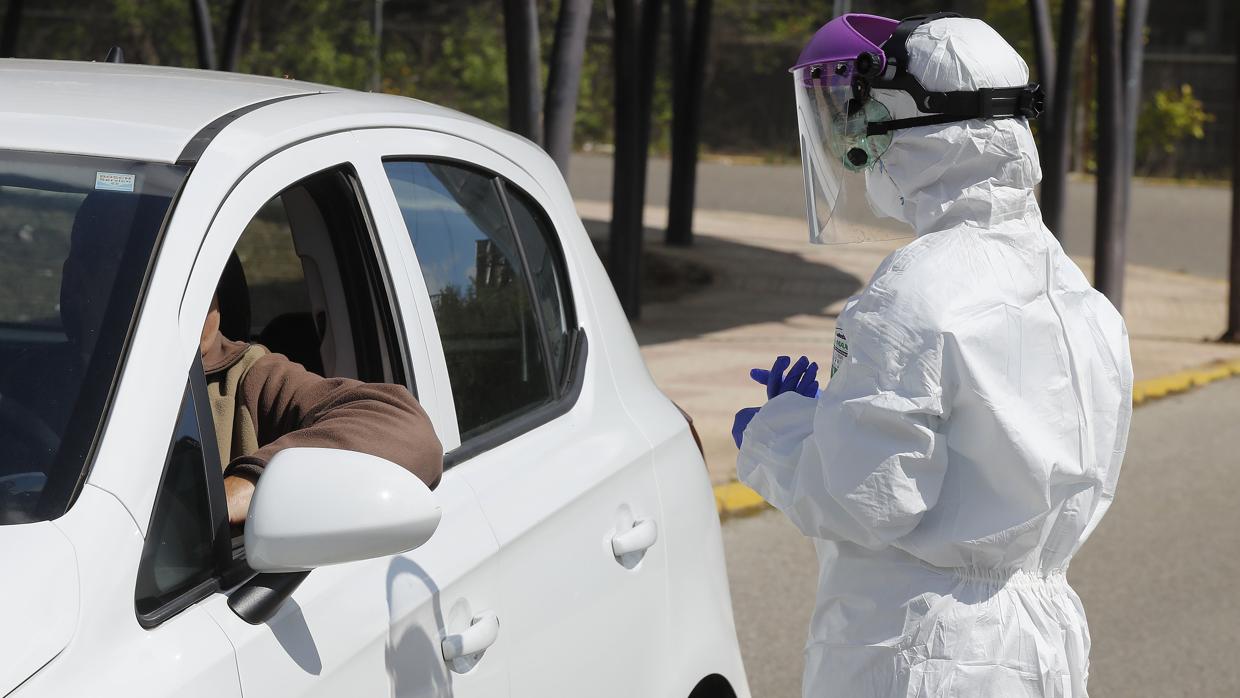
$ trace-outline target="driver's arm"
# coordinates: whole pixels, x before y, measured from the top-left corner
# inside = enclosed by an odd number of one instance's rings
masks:
[[[260,448],[257,452],[234,459],[224,471],[231,520],[238,524],[244,517],[254,485],[269,459],[282,449],[294,447],[320,447],[359,451],[395,462],[421,478],[430,488],[436,486],[442,473],[442,448],[426,412],[403,385],[367,383],[350,379],[320,377],[279,354],[269,354],[255,362],[241,382],[238,393],[239,405],[251,416]]]

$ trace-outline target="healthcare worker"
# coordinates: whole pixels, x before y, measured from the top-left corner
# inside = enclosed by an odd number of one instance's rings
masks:
[[[884,238],[910,226],[917,238],[889,256],[839,316],[829,381],[819,396],[807,360],[788,369],[786,358],[755,376],[768,384],[769,402],[737,413],[738,475],[814,540],[821,566],[818,599],[805,655],[803,696],[858,698],[900,696],[1085,697],[1090,640],[1082,604],[1064,576],[1070,561],[1105,513],[1115,493],[1131,415],[1131,366],[1126,328],[1115,308],[1094,289],[1043,224],[1034,191],[1041,172],[1027,120],[1040,111],[1040,94],[1020,56],[984,22],[940,14],[901,21],[850,13],[830,22],[815,34],[793,69],[811,234],[817,243]]]

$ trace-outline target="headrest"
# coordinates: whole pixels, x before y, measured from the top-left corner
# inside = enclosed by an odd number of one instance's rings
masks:
[[[221,321],[220,331],[226,338],[236,341],[249,341],[251,333],[251,311],[248,284],[239,256],[234,250],[230,256],[219,281],[216,292],[218,297]]]

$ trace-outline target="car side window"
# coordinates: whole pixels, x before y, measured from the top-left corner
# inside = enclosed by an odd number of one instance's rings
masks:
[[[536,301],[542,316],[553,373],[560,380],[564,379],[570,347],[570,330],[574,322],[563,263],[554,229],[542,209],[529,197],[507,183],[504,189],[516,232],[522,246],[532,282]]]
[[[186,388],[149,526],[138,572],[135,599],[139,620],[148,627],[155,625],[218,587],[217,574],[220,569],[227,533],[221,519],[222,489],[213,495],[213,484],[208,478],[208,463],[219,469],[212,438],[205,439],[201,420],[211,418],[200,414],[201,406],[190,388]]]
[[[555,390],[540,318],[532,298],[533,288],[504,198],[502,186],[496,177],[460,166],[441,162],[387,161],[385,167],[418,258],[432,304],[448,368],[462,442],[552,401]]]
[[[403,362],[393,305],[389,300],[388,280],[363,197],[351,167],[339,167],[316,173],[289,186],[266,203],[245,227],[217,287],[222,332],[227,339],[256,342],[322,376],[357,378],[365,381],[403,383],[415,388]]]
[[[306,326],[312,326],[312,308],[308,298],[307,285],[301,259],[297,252],[283,198],[277,195],[264,205],[243,231],[235,250],[248,281],[250,301],[249,334],[241,339],[260,336],[267,328],[301,322]]]

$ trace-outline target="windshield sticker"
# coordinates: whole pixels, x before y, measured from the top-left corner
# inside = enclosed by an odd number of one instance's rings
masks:
[[[135,188],[136,175],[132,174],[128,174],[104,172],[96,172],[95,190],[126,192],[133,192]]]

